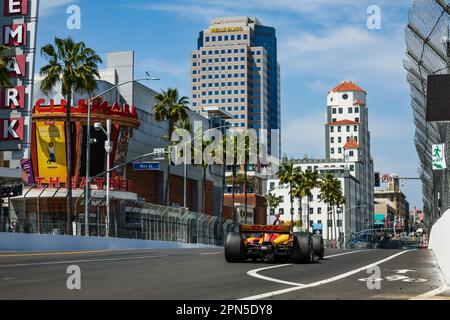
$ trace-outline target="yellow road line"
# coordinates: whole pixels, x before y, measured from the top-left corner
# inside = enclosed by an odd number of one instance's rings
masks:
[[[120,251],[118,250],[109,249],[107,250],[98,250],[78,251],[57,252],[39,253],[33,253],[19,254],[21,253],[15,254],[0,254],[0,258],[3,257],[16,257],[37,256],[43,256],[62,255],[66,255],[83,254],[100,253],[105,252]]]

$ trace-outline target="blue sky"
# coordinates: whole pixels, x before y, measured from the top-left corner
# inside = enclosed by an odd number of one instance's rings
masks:
[[[256,16],[264,24],[274,26],[277,31],[279,58],[281,69],[282,131],[283,151],[290,157],[302,157],[306,154],[312,158],[324,157],[324,129],[327,91],[343,80],[352,80],[367,91],[372,154],[376,171],[383,173],[396,173],[402,176],[418,176],[419,163],[413,142],[414,130],[409,88],[402,62],[405,50],[404,31],[411,0],[248,0],[244,1],[228,0],[126,0],[41,0],[41,14],[38,35],[38,48],[51,41],[55,35],[62,37],[70,35],[77,40],[82,40],[106,59],[106,52],[134,50],[136,61],[136,77],[143,76],[146,70],[161,78],[157,85],[152,84],[154,89],[177,87],[184,95],[189,96],[189,59],[191,50],[196,49],[196,41],[199,31],[207,27],[212,18],[223,16],[241,15]],[[66,9],[71,3],[81,7],[81,30],[68,30],[66,26]],[[412,181],[406,183],[403,188],[412,206],[422,207],[420,183]],[[371,30],[367,28],[367,9],[369,5],[378,5],[381,10],[381,30]],[[38,56],[37,67],[41,66],[44,61]]]

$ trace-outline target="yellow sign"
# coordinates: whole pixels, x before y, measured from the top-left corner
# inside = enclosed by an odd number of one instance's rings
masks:
[[[242,27],[228,27],[226,28],[211,28],[211,32],[215,33],[226,32],[230,32],[241,31],[243,30]]]
[[[49,182],[48,177],[59,178],[60,182],[65,184],[67,175],[66,174],[66,153],[65,130],[65,125],[63,121],[36,121],[36,133],[37,151],[39,176],[44,177],[46,182]]]

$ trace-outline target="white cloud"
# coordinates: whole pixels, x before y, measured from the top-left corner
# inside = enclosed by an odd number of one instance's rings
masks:
[[[282,66],[289,66],[284,68],[286,76],[295,76],[300,72],[306,74],[313,75],[322,79],[352,79],[372,83],[376,81],[382,84],[389,85],[401,83],[406,87],[405,74],[402,64],[402,60],[404,56],[402,31],[387,37],[382,33],[353,26],[343,26],[329,29],[313,34],[310,30],[287,36],[280,40],[279,47],[279,59]]]
[[[69,5],[77,2],[77,0],[40,0],[39,5],[39,14],[42,15],[47,15],[52,13],[58,8],[65,6],[69,6]],[[64,12],[65,14],[65,9]]]

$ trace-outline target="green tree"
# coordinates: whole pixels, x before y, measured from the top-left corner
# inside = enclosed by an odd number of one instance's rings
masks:
[[[55,37],[54,44],[46,44],[41,49],[41,54],[49,62],[40,69],[40,73],[43,78],[41,82],[41,91],[48,95],[58,83],[61,83],[62,93],[66,100],[67,107],[66,112],[65,130],[66,140],[68,192],[67,197],[67,233],[71,234],[72,204],[72,186],[71,182],[72,172],[72,137],[70,108],[74,92],[91,94],[97,88],[96,77],[99,77],[98,66],[102,61],[100,57],[96,54],[94,50],[86,46],[84,42],[76,42],[70,37],[63,39]]]
[[[293,167],[295,166],[291,163],[284,163],[280,168],[278,174],[281,183],[284,184],[289,184],[290,201],[291,205],[291,225],[292,227],[294,223],[293,216],[294,211],[293,206],[294,195],[293,194],[294,185],[300,170],[298,167]]]
[[[313,171],[308,169],[309,170],[303,171],[299,170],[294,178],[293,190],[292,191],[293,195],[299,199],[300,209],[300,216],[302,216],[302,199],[307,196],[307,203],[309,208],[310,197],[312,196],[312,190],[318,186],[318,182],[319,176],[317,171]],[[309,233],[310,221],[309,212],[306,212],[307,220],[307,224],[306,228]]]
[[[346,200],[339,183],[339,186],[336,192],[335,202],[337,207],[337,211],[338,209],[342,215],[341,220],[343,220],[345,215],[344,214],[343,210],[342,212],[342,207],[346,202]],[[338,232],[335,233],[338,234]],[[339,221],[339,216],[338,219]]]
[[[334,242],[336,239],[336,235],[337,231],[335,211],[337,205],[342,205],[345,201],[339,180],[334,177],[334,176],[330,174],[326,174],[322,179],[320,183],[321,195],[321,201],[326,202],[332,210],[332,222],[333,226],[331,228],[331,237]],[[327,238],[329,238],[329,233],[327,233]],[[328,211],[327,213],[327,221],[328,219]]]
[[[11,56],[11,49],[3,45],[0,45],[0,86],[1,88],[10,87],[11,85],[11,81],[10,83],[7,67],[13,60]]]
[[[270,212],[273,208],[274,210],[279,206],[280,202],[280,198],[277,196],[269,192],[268,194],[264,195],[264,198],[266,199],[267,205],[269,206]]]
[[[186,127],[190,128],[189,116],[187,111],[189,102],[187,97],[184,96],[180,97],[177,89],[169,88],[165,91],[163,91],[155,96],[156,103],[153,107],[155,121],[168,121],[168,137],[169,143],[176,126],[186,128]],[[165,183],[164,202],[168,207],[170,201],[169,192],[170,168],[171,163],[170,154],[167,163],[167,179]]]
[[[326,174],[321,180],[320,183],[320,189],[321,201],[327,203],[329,208],[331,208],[334,206],[335,196],[335,180],[334,176],[330,174]],[[330,226],[328,226],[329,216],[333,213],[330,213],[327,209],[327,239],[330,240]],[[331,233],[333,232],[333,228],[331,225]],[[333,235],[331,235],[331,238],[333,238]]]

